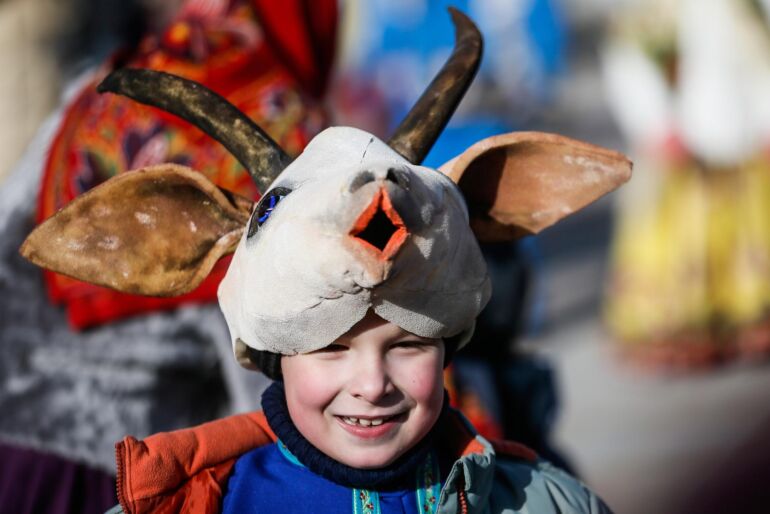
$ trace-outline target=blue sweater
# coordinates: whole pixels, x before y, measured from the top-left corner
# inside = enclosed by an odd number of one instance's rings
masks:
[[[293,514],[301,512],[345,514],[343,513],[421,514],[435,512],[441,484],[438,478],[438,467],[434,455],[429,455],[424,464],[419,467],[414,480],[415,488],[380,492],[344,487],[312,472],[302,464],[280,442],[252,450],[239,458],[230,477],[223,504],[223,514],[247,513]]]

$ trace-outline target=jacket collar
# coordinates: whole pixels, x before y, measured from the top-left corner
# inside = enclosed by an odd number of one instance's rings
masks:
[[[439,498],[439,512],[466,513],[477,512],[482,509],[491,493],[494,483],[496,459],[498,455],[533,462],[537,460],[537,454],[523,444],[507,441],[490,442],[478,434],[468,420],[459,412],[453,410],[454,416],[450,416],[443,433],[443,449],[456,457],[450,470]]]

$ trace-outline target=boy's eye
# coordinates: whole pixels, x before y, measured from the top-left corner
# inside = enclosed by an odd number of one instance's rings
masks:
[[[334,344],[334,343],[322,348],[317,350],[311,353],[335,353],[344,351],[348,349],[348,347],[344,345],[340,344]]]
[[[427,345],[427,343],[420,341],[407,340],[405,341],[401,341],[396,343],[391,346],[394,348],[402,348],[406,349],[415,348],[421,348]]]
[[[288,195],[293,190],[283,187],[275,187],[264,196],[260,200],[252,215],[249,226],[247,238],[254,236],[258,230],[268,219],[273,211],[280,201]]]

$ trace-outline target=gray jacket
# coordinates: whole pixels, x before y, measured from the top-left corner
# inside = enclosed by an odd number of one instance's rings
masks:
[[[482,453],[474,453],[460,457],[452,467],[440,496],[438,514],[462,513],[475,514],[535,514],[612,513],[600,498],[579,481],[546,461],[539,459],[533,461],[496,452],[491,443],[477,434],[474,439],[483,447]]]

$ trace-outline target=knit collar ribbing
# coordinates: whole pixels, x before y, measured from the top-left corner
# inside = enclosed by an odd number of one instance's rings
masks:
[[[311,471],[338,484],[348,487],[365,489],[388,490],[406,489],[413,486],[414,472],[426,458],[431,448],[437,427],[441,425],[441,420],[446,414],[448,402],[446,398],[439,419],[429,433],[415,446],[390,465],[383,468],[370,470],[354,468],[336,461],[319,450],[304,438],[290,418],[286,402],[284,387],[281,382],[274,382],[262,395],[262,405],[266,418],[272,430],[294,456]]]

